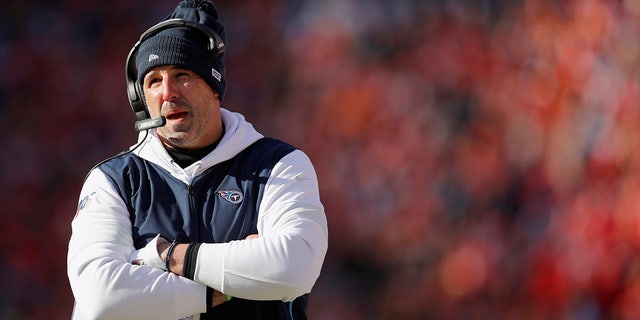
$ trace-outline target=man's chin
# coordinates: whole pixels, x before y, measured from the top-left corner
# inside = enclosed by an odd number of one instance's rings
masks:
[[[158,131],[159,136],[161,140],[166,146],[174,148],[183,149],[189,149],[191,148],[190,144],[191,140],[192,140],[187,132],[169,132],[169,133]]]

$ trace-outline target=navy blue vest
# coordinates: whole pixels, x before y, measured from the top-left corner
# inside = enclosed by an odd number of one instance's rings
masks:
[[[111,179],[129,211],[132,224],[132,235],[135,248],[139,249],[143,247],[158,234],[168,239],[176,239],[181,242],[222,243],[246,238],[249,234],[257,234],[258,207],[263,195],[265,185],[275,164],[283,157],[296,149],[294,147],[275,139],[263,138],[253,144],[231,159],[213,166],[198,176],[188,185],[177,179],[164,169],[131,153],[125,153],[101,164],[99,168]],[[290,303],[279,301],[254,301],[235,298],[205,313],[201,319],[306,319],[307,294]]]

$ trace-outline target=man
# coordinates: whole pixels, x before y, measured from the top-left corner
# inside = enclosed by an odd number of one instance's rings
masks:
[[[304,319],[308,294],[318,277],[327,249],[327,221],[320,201],[316,176],[310,160],[303,152],[283,142],[263,137],[240,115],[220,107],[226,85],[222,60],[225,34],[213,4],[207,1],[184,0],[166,20],[143,34],[127,60],[127,81],[130,100],[138,118],[137,127],[140,131],[139,143],[129,150],[102,162],[89,172],[82,189],[77,213],[73,221],[68,256],[68,275],[75,300],[73,319]]]

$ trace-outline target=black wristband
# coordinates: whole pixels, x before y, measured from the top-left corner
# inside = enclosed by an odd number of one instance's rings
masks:
[[[165,258],[165,264],[167,271],[171,272],[170,267],[170,259],[173,252],[177,244],[176,240],[174,240],[171,244],[167,252],[167,254]]]
[[[183,276],[189,279],[193,280],[195,273],[195,269],[196,267],[198,250],[201,244],[202,243],[191,243],[187,248],[185,254],[183,266]]]

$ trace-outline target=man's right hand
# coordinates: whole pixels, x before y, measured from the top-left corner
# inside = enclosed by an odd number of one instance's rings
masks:
[[[227,301],[227,298],[225,294],[214,289],[212,302],[212,306],[215,307]]]

